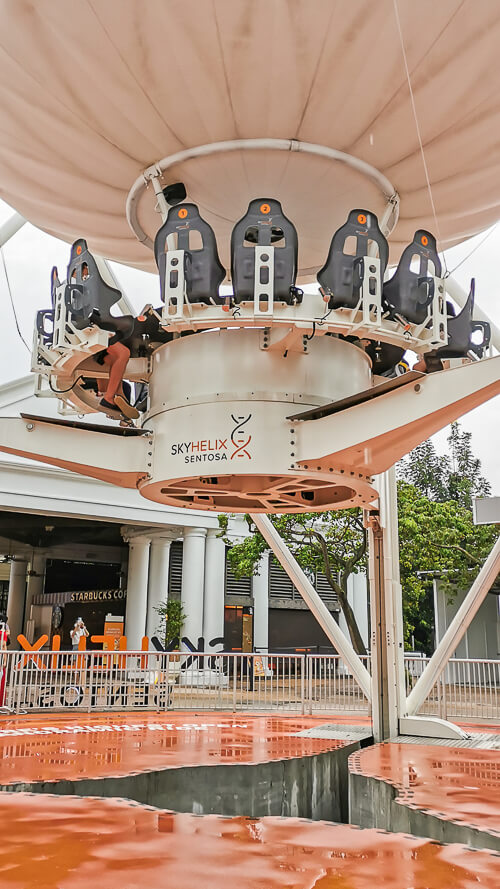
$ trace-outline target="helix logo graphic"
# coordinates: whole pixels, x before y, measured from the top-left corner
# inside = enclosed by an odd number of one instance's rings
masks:
[[[243,428],[253,415],[249,414],[247,417],[241,416],[235,416],[231,413],[231,418],[235,424],[236,424],[231,433],[231,442],[235,449],[231,455],[230,460],[234,459],[236,457],[246,457],[251,460],[251,456],[247,449],[252,437]]]

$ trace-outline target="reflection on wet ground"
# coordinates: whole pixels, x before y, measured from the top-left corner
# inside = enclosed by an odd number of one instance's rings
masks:
[[[295,737],[298,732],[324,724],[329,720],[306,717],[247,716],[243,714],[213,713],[121,714],[79,715],[43,715],[0,720],[0,785],[25,782],[120,776],[158,769],[216,764],[249,764],[311,755],[345,746],[349,741]]]
[[[338,889],[373,889],[375,880],[380,889],[500,889],[499,858],[494,853],[469,849],[455,844],[446,847],[427,840],[375,830],[361,830],[350,826],[277,818],[251,819],[173,814],[121,801],[4,793],[0,795],[0,820],[3,826],[0,848],[0,884],[3,889],[88,889],[89,885],[105,889],[139,889],[170,886],[174,889]]]
[[[384,780],[399,788],[397,801],[412,808],[425,810],[432,815],[494,833],[500,834],[500,756],[498,750],[477,749],[390,743],[368,747],[350,757],[350,768],[353,772]]]

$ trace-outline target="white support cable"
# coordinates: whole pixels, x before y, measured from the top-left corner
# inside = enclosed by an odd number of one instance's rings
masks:
[[[274,150],[303,152],[346,164],[366,176],[378,186],[387,202],[391,205],[391,224],[387,234],[391,233],[397,222],[399,214],[399,196],[394,186],[386,176],[370,164],[349,154],[327,146],[293,139],[256,138],[254,139],[237,139],[204,144],[183,150],[159,160],[142,173],[133,184],[127,197],[126,214],[129,225],[139,241],[152,250],[154,244],[142,227],[137,217],[137,205],[141,194],[149,183],[155,184],[161,174],[170,168],[191,159],[232,151],[253,150]],[[157,185],[154,193],[158,197]]]
[[[498,538],[458,611],[449,626],[426,667],[408,697],[406,704],[408,716],[415,715],[424,702],[460,642],[500,571],[500,538]]]
[[[251,518],[299,592],[323,630],[345,662],[350,667],[353,676],[370,702],[372,693],[370,675],[360,658],[328,610],[326,606],[267,516],[262,514],[251,514]]]
[[[442,237],[431,184],[423,143],[416,107],[407,56],[404,41],[397,0],[393,0],[393,4],[398,32],[402,53],[409,91],[411,103],[424,171],[430,202],[439,241],[442,243]],[[443,251],[443,258],[445,269],[447,271],[446,257]]]

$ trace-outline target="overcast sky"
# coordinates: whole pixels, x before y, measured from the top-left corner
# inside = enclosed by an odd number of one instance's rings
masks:
[[[69,257],[68,245],[27,224],[2,248],[21,333],[31,349],[35,314],[38,309],[50,307],[50,272],[53,265],[57,265],[63,278]],[[458,265],[454,276],[463,287],[468,289],[471,276],[476,277],[476,303],[500,326],[500,286],[499,282],[500,228],[499,224],[485,237],[485,233],[447,252],[446,259],[450,272]],[[483,472],[492,484],[493,493],[500,494],[500,461],[498,457],[500,425],[500,398],[498,397],[463,417],[462,426],[473,433],[473,448],[483,465]],[[0,265],[0,314],[2,341],[0,352],[0,385],[29,372],[30,354],[22,342],[17,332],[2,262]],[[112,263],[114,270],[130,301],[138,312],[147,302],[159,305],[159,285],[157,276]],[[440,454],[446,452],[446,430],[434,438]],[[0,225],[4,222],[13,211],[0,200]]]

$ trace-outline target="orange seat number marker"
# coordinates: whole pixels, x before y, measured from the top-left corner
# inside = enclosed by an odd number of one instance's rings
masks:
[[[428,244],[428,239],[425,235],[421,237],[421,243],[425,246],[429,245]]]
[[[260,209],[261,213],[265,214],[269,214],[271,209],[269,204],[265,203],[263,203],[260,207]]]
[[[365,214],[359,214],[357,218],[358,223],[365,225],[367,221],[367,218]]]
[[[76,249],[76,251],[77,255],[81,255],[82,251],[82,246],[80,245],[78,245]]]
[[[188,213],[188,212],[186,208],[181,208],[178,212],[178,216],[180,219],[184,219],[187,217]]]

